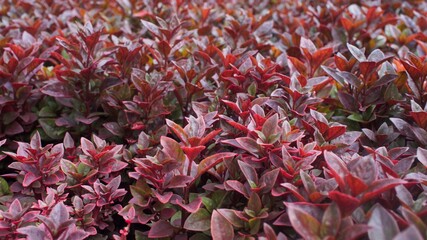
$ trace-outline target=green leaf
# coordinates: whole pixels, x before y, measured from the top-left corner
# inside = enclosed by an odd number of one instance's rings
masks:
[[[39,112],[38,111],[38,116],[42,118],[56,117],[56,114],[53,109],[49,106],[44,106],[46,107],[41,108]]]
[[[202,208],[199,209],[199,210],[189,215],[184,224],[184,228],[191,231],[206,231],[210,229],[211,219],[211,215],[206,209]]]
[[[248,88],[248,91],[249,95],[254,96],[256,95],[257,90],[257,86],[255,82],[254,82],[250,84]]]
[[[365,122],[362,115],[359,113],[354,113],[350,115],[347,118],[353,121],[360,122],[362,123]]]
[[[262,207],[262,203],[260,198],[257,193],[253,192],[252,191],[250,198],[249,197],[247,208],[255,212],[255,214],[258,214],[260,211]]]
[[[207,211],[212,212],[212,211],[215,207],[215,203],[214,200],[211,199],[207,197],[202,197],[202,202],[205,207],[206,207]]]
[[[11,193],[10,190],[9,186],[7,182],[4,178],[0,177],[0,196],[10,195],[9,194]]]
[[[53,139],[58,139],[58,140],[63,138],[66,131],[67,131],[66,128],[56,126],[54,118],[43,118],[38,120],[46,135]]]

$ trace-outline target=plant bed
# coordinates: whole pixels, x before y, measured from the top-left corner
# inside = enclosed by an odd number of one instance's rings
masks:
[[[280,1],[58,1],[11,1],[0,2],[0,239],[346,239],[427,239],[427,43],[427,3],[423,1]]]

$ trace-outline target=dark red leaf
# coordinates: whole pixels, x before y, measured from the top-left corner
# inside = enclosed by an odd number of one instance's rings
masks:
[[[396,186],[401,185],[407,183],[405,180],[399,179],[380,179],[371,184],[366,191],[361,200],[363,202],[365,202],[373,198],[377,197],[382,193],[395,187]]]
[[[343,216],[344,217],[352,214],[353,211],[360,205],[360,201],[356,198],[346,194],[336,191],[330,191],[328,195],[330,199],[336,202],[339,207],[341,212]]]

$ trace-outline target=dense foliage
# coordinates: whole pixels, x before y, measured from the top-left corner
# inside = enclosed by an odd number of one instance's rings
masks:
[[[74,0],[0,0],[0,239],[133,239],[162,238],[185,239],[373,239],[378,240],[427,239],[427,3],[423,1],[350,1],[340,0],[300,1],[251,0],[247,1],[157,0],[78,1]]]

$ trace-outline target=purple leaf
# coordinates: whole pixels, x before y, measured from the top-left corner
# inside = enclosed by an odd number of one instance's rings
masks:
[[[387,240],[392,239],[399,233],[399,229],[397,223],[389,212],[380,205],[378,204],[374,206],[374,209],[368,222],[368,224],[371,228],[368,233],[370,239],[381,240]]]
[[[185,157],[184,153],[181,148],[180,144],[174,140],[168,137],[162,136],[160,139],[161,144],[163,147],[163,151],[173,159],[178,162],[183,162],[185,161]]]
[[[415,225],[410,225],[410,226],[401,232],[396,235],[393,239],[394,240],[421,240],[425,239],[418,230]]]
[[[164,238],[172,236],[174,229],[170,223],[164,220],[160,220],[152,224],[150,231],[149,229],[148,237],[151,238]]]
[[[165,188],[179,188],[186,187],[188,183],[192,181],[193,179],[193,177],[185,175],[174,175],[169,181],[165,182],[164,187]]]
[[[416,157],[417,155],[418,160],[426,167],[427,167],[427,150],[420,147],[418,147]]]
[[[25,176],[22,184],[23,184],[24,187],[28,187],[29,186],[34,182],[42,178],[41,176],[37,176],[32,173],[33,172],[28,172]]]
[[[360,62],[362,62],[366,61],[366,56],[365,58],[364,52],[363,52],[358,48],[348,43],[347,42],[347,46],[352,55]]]
[[[247,151],[252,154],[256,156],[259,152],[260,151],[259,146],[255,140],[249,137],[241,137],[235,139],[242,149]]]
[[[188,136],[187,134],[181,126],[168,119],[166,119],[166,122],[169,127],[175,134],[178,138],[185,143],[188,144]]]
[[[7,125],[4,133],[9,136],[17,135],[18,134],[24,132],[24,128],[17,122],[15,121],[8,125]]]
[[[183,208],[188,212],[193,213],[197,211],[200,207],[202,203],[202,199],[203,198],[199,197],[195,199],[190,203],[188,204],[184,204],[183,205],[182,200],[178,199],[175,200],[175,203]]]
[[[249,195],[245,188],[245,186],[240,182],[236,180],[227,180],[224,184],[224,186],[227,191],[234,190],[240,193],[246,197],[247,198],[249,198]]]
[[[61,98],[70,98],[74,96],[73,88],[71,87],[67,84],[62,82],[57,81],[46,84],[39,90],[44,94],[45,94],[49,96]]]
[[[104,123],[103,126],[109,131],[116,136],[122,137],[123,135],[123,130],[117,122],[107,122],[109,123]]]
[[[84,153],[89,156],[90,156],[95,153],[96,153],[96,150],[94,144],[92,142],[85,138],[81,138],[81,148]]]
[[[210,226],[212,238],[216,240],[227,240],[234,239],[234,231],[233,227],[229,221],[224,217],[216,210],[214,210],[212,214],[211,221],[211,226]]]
[[[11,204],[9,207],[9,213],[11,214],[11,218],[20,217],[21,213],[22,215],[22,209],[23,211],[20,201],[17,199],[15,199]],[[17,219],[12,219],[15,220],[19,220]]]
[[[260,185],[265,185],[265,188],[263,188],[263,192],[267,192],[271,190],[274,186],[275,184],[280,171],[279,167],[275,169],[270,171],[263,174],[260,179]]]
[[[258,186],[258,176],[254,168],[250,165],[249,164],[239,160],[238,161],[239,166],[247,180],[252,188],[254,188]]]
[[[58,229],[58,227],[69,219],[69,214],[67,209],[63,202],[60,202],[55,205],[49,215],[50,220],[51,219]]]
[[[368,232],[369,227],[366,225],[358,224],[354,224],[356,225],[351,225],[347,227],[340,231],[338,235],[337,240],[354,240],[359,239],[359,237],[367,232]]]
[[[27,227],[18,228],[17,231],[18,232],[22,234],[27,235],[27,239],[38,240],[42,240],[49,239],[51,238],[50,234],[49,236],[47,236],[45,231],[35,226],[25,226]]]
[[[239,211],[236,210],[228,209],[217,209],[218,213],[221,215],[236,228],[242,228],[244,227],[244,223],[242,219],[241,219],[235,214]]]
[[[320,223],[317,219],[301,209],[298,208],[293,206],[294,205],[289,204],[288,207],[288,212],[290,221],[293,227],[300,235],[301,236],[307,239],[318,239],[320,238],[319,234],[320,230]]]

